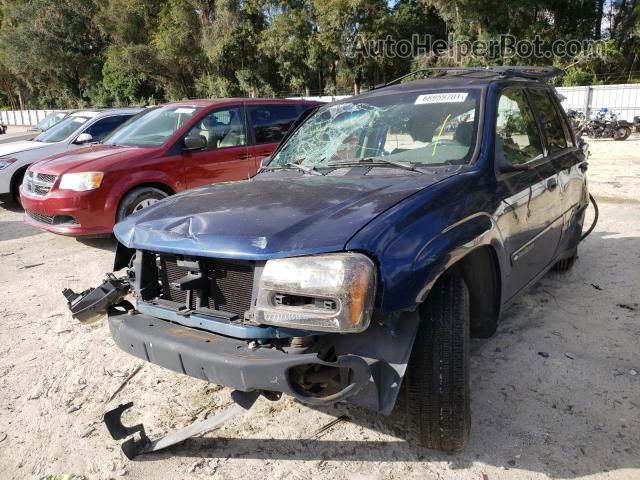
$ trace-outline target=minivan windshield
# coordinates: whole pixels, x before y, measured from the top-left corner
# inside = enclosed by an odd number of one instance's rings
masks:
[[[284,167],[292,164],[313,168],[330,167],[363,162],[393,164],[395,162],[412,165],[464,164],[469,162],[473,153],[478,129],[479,115],[479,91],[471,89],[458,89],[454,91],[429,91],[370,96],[327,106],[320,109],[300,126],[273,158],[270,167]]]
[[[50,143],[63,141],[73,134],[89,120],[93,117],[89,116],[69,116],[36,137],[35,136],[34,141]]]
[[[134,118],[109,135],[102,143],[112,145],[117,145],[133,147],[158,147],[164,144],[169,137],[201,109],[193,106],[166,106],[152,109]]]

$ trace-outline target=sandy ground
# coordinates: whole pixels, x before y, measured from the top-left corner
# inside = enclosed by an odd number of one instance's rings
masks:
[[[385,418],[348,405],[316,410],[287,399],[273,404],[261,398],[254,408],[219,431],[189,441],[179,447],[135,461],[127,461],[100,421],[103,412],[131,399],[136,405],[124,420],[143,421],[152,436],[215,413],[230,404],[229,391],[140,361],[116,349],[104,323],[89,329],[71,320],[60,292],[66,286],[79,290],[95,285],[110,268],[112,243],[108,240],[82,242],[41,232],[22,223],[21,213],[0,207],[0,478],[38,478],[50,474],[74,473],[92,479],[115,478],[207,478],[332,479],[483,479],[544,479],[549,478],[640,479],[640,156],[640,136],[624,142],[591,141],[590,186],[601,206],[601,219],[594,233],[581,245],[577,264],[566,274],[549,274],[506,313],[495,337],[474,342],[472,360],[473,428],[466,451],[453,455],[413,447],[402,440],[401,418],[397,415]],[[343,414],[349,417],[320,435],[315,431]],[[110,402],[109,398],[139,366],[140,370]]]

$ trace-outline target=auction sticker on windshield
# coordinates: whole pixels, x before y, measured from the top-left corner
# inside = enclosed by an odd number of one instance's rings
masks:
[[[425,104],[448,103],[457,103],[464,102],[468,95],[468,93],[462,92],[452,92],[448,93],[444,93],[424,94],[417,97],[415,104]]]

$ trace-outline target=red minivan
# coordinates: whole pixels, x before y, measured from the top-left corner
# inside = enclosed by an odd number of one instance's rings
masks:
[[[32,165],[26,173],[20,192],[26,221],[30,224],[55,233],[74,236],[109,234],[117,221],[174,193],[212,183],[245,179],[255,175],[262,159],[270,155],[293,123],[302,113],[318,103],[309,101],[276,99],[225,99],[221,100],[192,100],[172,103],[145,110],[121,126],[101,143],[54,156]]]

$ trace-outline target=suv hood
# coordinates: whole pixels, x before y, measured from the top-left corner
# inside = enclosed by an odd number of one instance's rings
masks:
[[[51,144],[43,142],[27,141],[16,141],[11,143],[0,144],[0,157],[9,155],[24,151],[29,150],[40,148],[50,145]]]
[[[115,227],[114,232],[119,241],[129,248],[187,255],[258,260],[343,250],[349,239],[359,230],[377,216],[403,199],[459,171],[458,167],[439,168],[432,174],[397,174],[396,170],[384,169],[383,176],[318,176],[291,174],[261,174],[251,180],[210,186],[189,191],[166,199],[129,217]]]
[[[115,163],[122,161],[132,162],[142,156],[146,157],[151,149],[143,148],[125,147],[110,145],[95,144],[88,146],[77,148],[54,155],[38,163],[31,169],[38,172],[55,175],[59,175],[73,171],[103,171]]]

